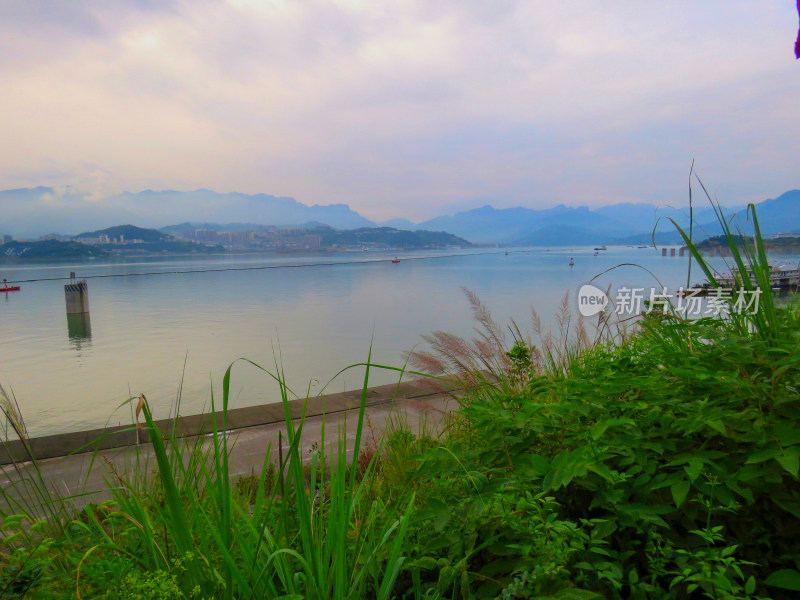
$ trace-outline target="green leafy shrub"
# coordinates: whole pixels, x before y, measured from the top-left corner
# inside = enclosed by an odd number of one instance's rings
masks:
[[[238,496],[249,505],[254,504],[258,497],[259,486],[263,489],[263,494],[269,496],[275,488],[277,481],[277,466],[275,462],[270,461],[266,468],[262,482],[260,477],[254,474],[243,476],[236,480],[235,486]]]
[[[186,597],[178,586],[176,576],[164,571],[147,572],[133,571],[122,579],[119,594],[112,593],[107,595],[108,600],[184,600]]]
[[[607,598],[791,598],[800,587],[800,426],[800,314],[794,306],[778,307],[769,286],[769,263],[754,210],[750,209],[755,237],[738,248],[730,226],[718,212],[735,260],[731,266],[740,289],[762,291],[762,302],[756,313],[719,319],[683,320],[668,309],[642,316],[633,332],[627,329],[599,335],[590,344],[580,321],[571,338],[566,302],[556,319],[563,333],[545,338],[539,350],[512,324],[514,345],[507,350],[500,329],[480,302],[469,296],[482,330],[471,342],[438,331],[428,338],[433,351],[419,353],[417,363],[435,374],[452,373],[477,385],[462,398],[458,424],[451,429],[445,452],[428,452],[417,468],[421,523],[412,528],[415,595],[435,581],[437,593],[467,596],[548,597],[556,593],[598,593]],[[516,539],[520,531],[541,536],[541,516],[523,514],[524,527],[515,521],[520,499],[548,497],[555,508],[549,517],[560,527],[549,543],[521,545]],[[442,586],[442,569],[435,580],[433,562],[459,568],[460,576]],[[716,287],[713,272],[681,229],[695,259]],[[495,521],[487,508],[498,502],[505,517]],[[607,332],[608,318],[601,313],[598,331]],[[534,314],[534,333],[544,337]],[[462,532],[469,543],[455,539]]]
[[[507,490],[551,496],[558,505],[558,520],[581,526],[578,530],[595,544],[583,543],[559,563],[574,583],[619,598],[682,597],[697,591],[710,598],[781,597],[781,589],[765,585],[770,574],[781,569],[795,569],[800,558],[800,428],[800,319],[795,309],[781,309],[780,318],[769,342],[758,336],[737,336],[719,319],[687,322],[662,314],[643,321],[639,334],[617,348],[600,348],[585,354],[569,374],[535,376],[523,393],[511,394],[501,387],[463,400],[461,413],[469,433],[458,453],[460,469],[474,480],[484,479],[487,490],[505,481],[503,497],[506,513],[513,514]],[[497,532],[507,553],[517,529],[506,519]],[[550,545],[533,552],[542,558],[555,550]],[[536,566],[518,563],[513,571],[530,572]],[[451,497],[439,509],[450,514],[455,503]],[[460,522],[455,531],[469,531],[476,526]],[[481,560],[471,559],[475,571],[481,574]],[[430,468],[420,476],[436,475]]]

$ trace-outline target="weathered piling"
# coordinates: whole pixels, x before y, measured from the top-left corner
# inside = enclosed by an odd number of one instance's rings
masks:
[[[66,311],[68,315],[89,313],[88,287],[85,280],[81,280],[65,284],[65,289]]]
[[[68,334],[70,340],[86,340],[91,339],[91,327],[90,316],[88,312],[84,313],[79,313],[67,314]]]

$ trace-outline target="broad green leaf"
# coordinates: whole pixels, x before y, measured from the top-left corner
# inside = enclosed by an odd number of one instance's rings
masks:
[[[772,500],[781,508],[793,515],[800,520],[800,503],[794,494],[794,499],[783,495],[774,496]]]
[[[600,476],[607,481],[612,481],[614,477],[612,472],[605,464],[601,463],[591,463],[587,465],[589,470],[595,472]]]
[[[593,600],[602,598],[602,596],[592,591],[573,588],[566,588],[557,592],[553,597],[559,600]]]
[[[702,463],[699,464],[694,462],[683,468],[689,477],[690,481],[694,482],[701,473],[702,471]]]
[[[534,475],[542,476],[546,474],[549,468],[549,461],[543,456],[534,454],[527,457],[528,462],[531,470]]]
[[[731,478],[732,479],[727,479],[725,484],[727,488],[731,490],[735,493],[743,497],[751,505],[754,501],[754,497],[751,489],[741,487],[736,480]]]
[[[438,563],[436,559],[431,557],[421,557],[411,562],[406,563],[405,568],[413,568],[427,570],[432,570],[438,568]]]
[[[689,491],[691,485],[689,481],[682,480],[673,484],[670,488],[672,495],[676,508],[679,508],[683,503]]]
[[[800,573],[794,570],[788,569],[783,569],[773,573],[766,579],[765,584],[774,587],[796,591],[800,591]]]
[[[592,529],[591,534],[592,539],[601,540],[607,537],[617,529],[617,523],[612,520],[606,520],[602,521],[598,521]]]
[[[723,435],[727,435],[726,429],[724,425],[721,421],[717,420],[710,420],[705,423],[713,429]]]
[[[746,461],[746,464],[751,464],[763,462],[776,457],[780,450],[776,447],[771,447],[755,451],[750,455]]]
[[[775,431],[775,435],[782,446],[790,446],[800,444],[800,428],[791,425],[777,428]]]
[[[634,521],[641,521],[660,525],[667,528],[667,523],[657,515],[671,513],[675,509],[662,505],[626,504],[617,504],[617,514],[626,516]]]
[[[437,532],[441,531],[450,519],[452,514],[451,509],[444,503],[438,500],[431,500],[429,504],[435,515],[433,522],[434,527]]]
[[[617,427],[625,427],[635,424],[631,419],[610,418],[598,423],[592,428],[591,432],[593,439],[600,439],[608,428]]]
[[[792,453],[793,454],[785,454],[776,457],[776,461],[788,472],[796,478],[798,477],[798,471],[800,468],[800,459],[797,455]]]

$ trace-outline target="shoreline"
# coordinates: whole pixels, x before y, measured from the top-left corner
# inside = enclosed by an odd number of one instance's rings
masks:
[[[132,424],[57,434],[26,439],[27,446],[20,440],[10,440],[1,444],[0,465],[55,458],[140,445],[149,443],[149,432]],[[455,391],[461,388],[452,380],[436,380],[436,384],[422,379],[416,379],[396,384],[388,384],[366,388],[366,407],[389,404],[398,399],[413,400]],[[305,418],[348,412],[360,405],[363,390],[358,390],[329,394],[306,399],[288,400],[288,407],[291,418],[296,420],[302,416],[305,404]],[[279,401],[272,403],[233,409],[227,411],[226,431],[233,431],[285,422],[284,403]],[[218,424],[222,422],[222,410],[215,413],[180,416],[176,419],[163,419],[155,421],[160,431],[170,431],[174,426],[177,437],[183,438],[211,434],[214,429],[214,416]]]
[[[253,256],[319,255],[355,253],[379,253],[429,251],[440,251],[449,250],[453,248],[437,247],[391,247],[386,249],[372,250],[365,250],[346,248],[300,249],[292,250],[253,250],[239,249],[221,252],[214,251],[200,252],[111,252],[103,256],[61,256],[26,258],[0,256],[0,265],[22,265],[44,263],[67,263],[71,262],[90,263],[100,260],[108,262],[112,264],[120,260],[135,258],[149,259],[154,258],[191,258]],[[469,250],[477,248],[498,248],[493,244],[475,244],[469,247],[460,247],[459,250]]]

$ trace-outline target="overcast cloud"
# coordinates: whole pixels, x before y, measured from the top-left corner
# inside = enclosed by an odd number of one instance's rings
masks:
[[[685,203],[687,170],[694,156],[707,183],[727,205],[756,201],[799,187],[800,63],[793,56],[798,14],[793,1],[684,1],[344,0],[248,0],[173,2],[55,2],[21,1],[0,3],[0,189],[41,185],[87,191],[93,202],[125,190],[198,188],[291,196],[307,204],[346,203],[374,221],[402,215],[417,220],[481,204],[543,208],[558,204],[595,206],[619,202]]]

